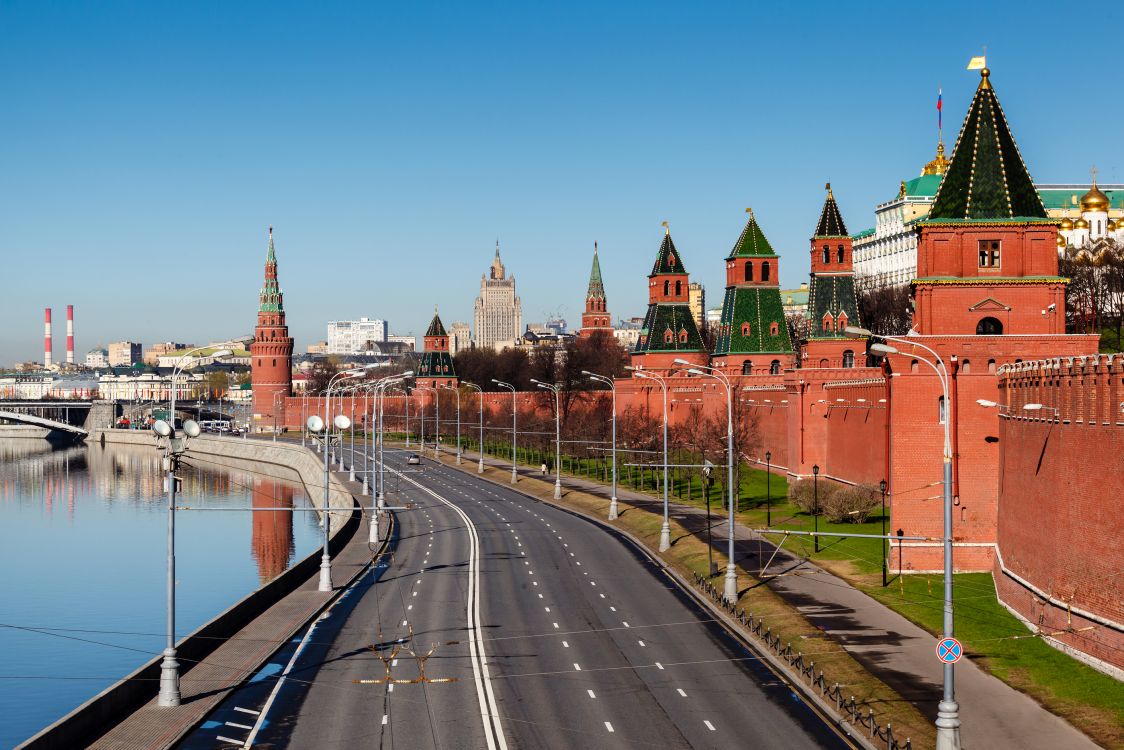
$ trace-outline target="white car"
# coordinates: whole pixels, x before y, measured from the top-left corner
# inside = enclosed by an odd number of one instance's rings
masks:
[[[410,454],[407,459],[407,465],[421,465],[421,459],[418,454]]]

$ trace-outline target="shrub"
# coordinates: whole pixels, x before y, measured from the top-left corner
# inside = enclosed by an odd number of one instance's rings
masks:
[[[821,481],[818,488],[818,513],[829,521],[837,523],[841,522],[864,523],[869,515],[881,503],[878,489],[869,485],[845,486],[832,481]],[[814,480],[805,479],[789,483],[789,497],[791,502],[804,513],[813,514],[817,512],[815,484]]]

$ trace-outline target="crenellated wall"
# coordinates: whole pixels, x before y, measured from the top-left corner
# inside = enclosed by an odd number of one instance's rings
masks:
[[[998,384],[1000,405],[998,475],[998,552],[994,570],[998,594],[1005,605],[1064,650],[1077,651],[1095,665],[1124,680],[1124,516],[1122,501],[1124,474],[1124,361],[1118,356],[1092,356],[1024,362],[1000,369]],[[1043,406],[1027,410],[1025,404]]]

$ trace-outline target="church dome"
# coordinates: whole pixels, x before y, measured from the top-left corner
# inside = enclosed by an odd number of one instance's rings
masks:
[[[1059,248],[1065,248],[1068,244],[1066,240],[1060,233],[1057,237],[1056,243]]]
[[[1118,227],[1118,223],[1110,218],[1107,223],[1107,232],[1113,232],[1117,231]]]
[[[1080,218],[1075,222],[1074,227],[1077,229],[1089,229],[1089,224],[1084,218]]]
[[[1080,204],[1082,212],[1107,212],[1109,208],[1109,199],[1097,186],[1095,181],[1090,189],[1080,200]]]
[[[1060,225],[1060,231],[1069,231],[1073,229],[1074,225],[1072,220],[1068,217],[1064,217]]]

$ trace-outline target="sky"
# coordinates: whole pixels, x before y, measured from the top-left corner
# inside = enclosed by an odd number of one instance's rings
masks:
[[[615,319],[644,314],[647,281],[666,220],[691,278],[706,285],[708,307],[721,304],[724,263],[751,207],[780,257],[782,285],[793,288],[808,277],[808,246],[829,180],[852,233],[873,225],[875,204],[888,199],[935,154],[937,87],[943,88],[945,139],[950,152],[979,77],[964,66],[986,48],[991,78],[1033,177],[1039,182],[1083,182],[1096,164],[1101,183],[1124,182],[1124,145],[1117,136],[1124,109],[1115,75],[1122,9],[1102,3],[1093,16],[1052,3],[735,3],[117,2],[0,2],[0,365],[42,357],[43,307],[54,308],[56,360],[64,353],[66,304],[75,304],[77,355],[116,340],[206,342],[252,332],[269,227],[273,225],[288,322],[299,351],[326,336],[326,321],[364,316],[387,319],[393,333],[422,335],[437,304],[444,322],[471,321],[473,303],[498,241],[530,323],[558,314],[579,326],[594,241],[598,242],[609,307]]]

